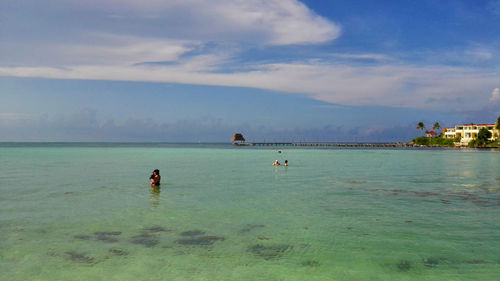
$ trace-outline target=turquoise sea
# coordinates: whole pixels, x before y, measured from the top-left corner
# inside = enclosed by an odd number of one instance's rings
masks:
[[[237,148],[224,144],[14,144],[2,143],[0,150],[0,280],[322,280],[500,280],[500,151],[440,149],[347,149]],[[151,171],[156,168],[161,170],[162,183],[160,191],[151,190],[148,181]],[[289,161],[289,167],[271,165],[275,159]]]

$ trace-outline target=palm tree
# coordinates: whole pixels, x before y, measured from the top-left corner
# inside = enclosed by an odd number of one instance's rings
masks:
[[[419,130],[423,131],[425,128],[425,126],[423,122],[419,122],[417,125],[416,129]]]
[[[435,124],[434,122],[433,129],[434,130],[439,130],[441,127],[439,123],[437,121]]]
[[[497,136],[495,136],[497,140],[499,139],[500,123],[500,116],[499,116],[496,122],[495,129],[497,130],[496,135]]]

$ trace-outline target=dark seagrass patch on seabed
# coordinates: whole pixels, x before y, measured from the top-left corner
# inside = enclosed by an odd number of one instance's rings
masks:
[[[94,233],[96,240],[108,243],[113,243],[118,241],[119,240],[115,237],[121,235],[121,232],[94,232]]]
[[[462,198],[462,200],[471,202],[477,205],[487,206],[490,205],[494,205],[493,201],[490,201],[489,198],[482,198],[475,194],[474,194],[467,192],[462,192],[457,194],[458,198]]]
[[[49,248],[46,254],[47,254],[47,256],[53,257],[57,257],[59,256],[58,252],[54,249],[53,248]]]
[[[256,245],[249,246],[247,250],[249,252],[266,260],[278,259],[282,257],[285,253],[287,251],[293,248],[293,246],[284,244],[274,244],[268,245],[258,244],[254,244]]]
[[[439,265],[440,261],[440,259],[435,257],[429,257],[425,259],[424,258],[423,262],[426,267],[435,267]]]
[[[417,196],[425,198],[429,197],[433,197],[440,196],[441,194],[433,192],[424,192],[414,191],[413,194],[415,194]]]
[[[393,196],[394,195],[400,195],[402,193],[407,193],[407,192],[406,190],[398,189],[393,189],[395,190],[391,190]]]
[[[198,230],[193,230],[189,231],[185,231],[179,234],[182,236],[195,236],[204,235],[205,233],[204,231]]]
[[[112,248],[108,250],[111,254],[118,256],[124,256],[128,255],[128,252],[122,249],[118,248]]]
[[[187,246],[208,246],[213,244],[217,241],[222,241],[226,239],[224,237],[212,236],[194,236],[196,237],[192,237],[179,239],[176,242],[179,244]]]
[[[78,235],[73,236],[73,238],[81,240],[90,240],[91,236],[90,235],[80,234]]]
[[[258,224],[247,224],[246,226],[239,231],[239,233],[246,233],[254,230],[258,228],[264,228],[265,226],[266,225]]]
[[[451,204],[451,201],[449,200],[441,199],[441,203],[444,204]]]
[[[346,182],[349,184],[365,184],[366,182],[367,181],[362,181],[353,180]]]
[[[95,260],[93,257],[90,257],[88,256],[84,253],[82,253],[74,251],[68,251],[64,253],[67,255],[67,259],[73,262],[83,263],[88,264],[93,264]]]
[[[117,232],[118,231],[114,232],[94,232],[94,235],[103,236],[117,236],[122,234],[122,232]]]
[[[166,232],[171,231],[160,226],[152,226],[150,227],[143,228],[144,233],[145,232],[156,233],[162,232]]]
[[[154,236],[150,234],[146,233],[142,233],[138,235],[132,237],[131,242],[134,244],[142,245],[142,246],[150,248],[155,246],[159,243],[158,239]]]
[[[410,261],[406,260],[400,260],[396,265],[398,270],[401,271],[409,271],[411,269],[411,265]]]
[[[34,232],[35,233],[43,235],[43,234],[47,234],[49,232],[45,229],[35,229]]]
[[[304,261],[300,264],[303,266],[316,267],[320,266],[320,263],[318,261],[312,260],[306,260],[308,261]]]

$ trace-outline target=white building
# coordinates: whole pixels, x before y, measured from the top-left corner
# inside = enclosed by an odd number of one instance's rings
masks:
[[[496,140],[499,136],[499,131],[495,128],[495,124],[466,124],[462,125],[458,125],[453,128],[443,128],[444,138],[460,138],[460,145],[465,146],[473,139],[477,138],[479,130],[482,128],[488,129],[492,134],[491,140]]]

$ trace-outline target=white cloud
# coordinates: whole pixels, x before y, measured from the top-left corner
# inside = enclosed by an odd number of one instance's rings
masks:
[[[17,121],[29,120],[31,117],[31,116],[27,114],[15,113],[6,113],[8,112],[1,113],[0,111],[0,120],[4,122]]]
[[[226,58],[215,55],[204,55],[183,59],[173,65],[138,65],[134,66],[98,65],[78,65],[65,68],[35,67],[0,67],[0,76],[37,77],[65,79],[84,79],[165,82],[205,85],[249,87],[308,95],[309,97],[326,102],[348,105],[375,105],[433,109],[454,109],[467,108],[471,109],[480,107],[487,98],[482,99],[473,93],[484,92],[485,86],[490,88],[498,82],[498,74],[480,70],[440,66],[424,67],[399,65],[363,66],[334,65],[323,63],[319,61],[254,65],[252,69],[246,69],[243,65],[238,72],[227,73],[218,71],[218,63]]]
[[[42,7],[51,11],[50,16],[43,20],[52,21],[58,21],[58,17],[64,18],[61,12],[66,13],[66,8],[71,9],[74,14],[92,14],[93,19],[102,23],[98,30],[113,31],[122,34],[152,34],[172,38],[188,40],[221,41],[230,41],[234,40],[259,44],[283,45],[292,44],[312,44],[321,43],[336,39],[340,34],[340,26],[319,15],[297,0],[185,0],[181,1],[165,0],[56,0],[58,9],[53,11],[51,7]],[[75,29],[82,25],[95,30],[93,23],[80,22],[75,23]],[[66,20],[66,26],[60,28],[72,28],[71,24]],[[32,3],[39,2],[31,0]]]
[[[121,36],[110,34],[96,33],[88,36],[89,42],[77,43],[53,43],[41,44],[37,46],[36,51],[30,51],[31,46],[27,45],[18,47],[22,51],[11,56],[2,58],[1,63],[9,65],[43,66],[62,67],[69,65],[131,65],[144,62],[173,62],[179,59],[183,55],[200,47],[200,42],[193,41],[161,39],[130,36]],[[13,44],[10,49],[17,48]]]
[[[237,1],[230,0],[216,6],[213,10],[214,14],[218,14],[228,23],[243,30],[248,29],[255,29],[261,32],[268,33],[268,40],[270,44],[278,45],[297,44],[308,44],[321,43],[335,39],[340,35],[340,27],[336,25],[324,18],[317,15],[300,2],[295,0],[275,0]]]
[[[0,125],[6,126],[6,127],[10,126],[14,126],[27,122],[32,121],[32,116],[28,114],[17,113],[7,112],[0,112]]]
[[[500,90],[499,88],[495,88],[492,92],[491,94],[490,101],[492,103],[499,103],[500,101]]]
[[[389,61],[393,59],[391,57],[381,54],[354,54],[344,53],[346,54],[338,53],[334,53],[336,54],[331,54],[332,57],[341,59],[352,60],[363,60],[384,61]]]
[[[469,63],[485,63],[490,62],[494,63],[498,59],[497,56],[498,51],[496,47],[485,44],[475,43],[469,43],[466,49],[462,50],[462,54],[460,51],[454,55],[458,56],[456,58],[457,62],[458,61],[462,60]]]
[[[123,65],[147,62],[174,62],[187,53],[194,51],[202,52],[207,45],[220,47],[227,45],[238,48],[248,45],[255,46],[278,45],[311,44],[323,43],[336,39],[340,34],[340,26],[318,15],[297,0],[216,0],[209,1],[199,0],[171,1],[147,0],[53,0],[52,5],[40,5],[39,1],[29,0],[24,3],[26,9],[11,11],[17,16],[9,17],[2,29],[5,38],[11,38],[0,45],[0,53],[5,53],[10,55],[0,57],[0,66],[61,67],[80,65]],[[38,26],[32,26],[21,19],[31,17]],[[22,26],[30,26],[26,31]],[[35,15],[29,13],[36,9]]]
[[[178,60],[180,56],[192,50],[196,47],[197,43],[193,42],[174,40],[166,40],[142,38],[138,37],[124,36],[101,35],[100,45],[65,45],[55,46],[54,49],[58,50],[61,56],[70,59],[72,63],[82,64],[117,65],[129,65],[142,62],[170,62]]]
[[[465,52],[466,57],[467,57],[476,61],[487,61],[492,59],[493,57],[494,59],[494,55],[492,51],[487,49],[472,49],[474,50],[469,50]]]

